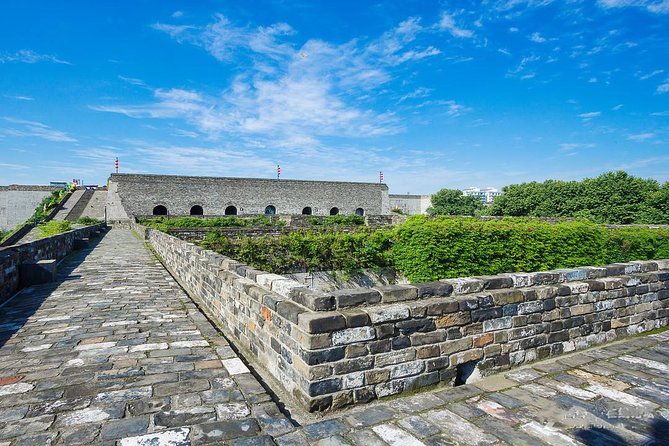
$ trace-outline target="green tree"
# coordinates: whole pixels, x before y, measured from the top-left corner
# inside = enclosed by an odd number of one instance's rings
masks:
[[[432,196],[432,206],[426,211],[431,215],[463,215],[472,216],[480,214],[484,207],[484,205],[478,197],[472,196],[465,196],[462,191],[451,189],[442,189]]]

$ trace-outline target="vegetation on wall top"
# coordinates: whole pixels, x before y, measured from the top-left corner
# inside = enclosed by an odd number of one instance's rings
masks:
[[[589,178],[579,181],[548,180],[542,183],[534,182],[510,185],[503,188],[503,195],[496,198],[490,210],[491,215],[504,216],[557,217],[570,217],[584,219],[598,223],[621,224],[641,223],[650,224],[669,224],[669,182],[660,185],[656,180],[634,177],[623,171],[605,173],[595,178]]]
[[[473,218],[428,217],[414,216],[395,228],[373,230],[366,227],[351,233],[336,231],[325,232],[303,231],[277,237],[245,237],[232,239],[217,233],[209,233],[202,245],[241,262],[268,272],[283,273],[306,271],[337,270],[348,272],[392,267],[413,282],[468,276],[497,274],[507,272],[526,272],[639,260],[669,258],[669,229],[652,229],[640,227],[609,228],[586,221],[576,221],[553,223],[518,218],[484,221]]]

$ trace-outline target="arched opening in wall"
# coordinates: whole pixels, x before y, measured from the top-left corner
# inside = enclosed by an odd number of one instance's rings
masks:
[[[310,207],[304,207],[302,211],[302,215],[312,215],[312,208]]]
[[[168,214],[167,209],[166,207],[162,205],[158,205],[153,208],[153,215],[166,215]]]
[[[357,208],[355,211],[355,215],[360,216],[364,216],[365,214],[365,212],[363,208]]]
[[[237,208],[234,206],[227,206],[225,209],[225,215],[237,215]]]
[[[198,205],[195,205],[191,207],[190,211],[190,215],[196,215],[200,216],[203,215],[203,210],[202,206]]]
[[[266,215],[274,215],[276,214],[276,210],[275,206],[271,205],[269,205],[265,208],[264,213]]]
[[[330,215],[338,215],[339,213],[339,209],[336,207],[332,207],[330,211]]]

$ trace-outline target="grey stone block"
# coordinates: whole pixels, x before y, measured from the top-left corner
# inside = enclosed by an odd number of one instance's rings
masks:
[[[51,259],[47,260],[40,260],[36,262],[32,262],[24,263],[19,266],[19,270],[20,284],[24,287],[52,282],[56,280],[56,268],[57,264],[55,259]]]

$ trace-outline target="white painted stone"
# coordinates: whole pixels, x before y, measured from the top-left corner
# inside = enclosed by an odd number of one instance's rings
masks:
[[[557,392],[545,386],[539,384],[533,383],[523,385],[519,387],[523,389],[540,396],[546,398],[551,398],[557,395]]]
[[[0,396],[20,393],[24,393],[33,389],[35,385],[28,383],[16,383],[0,386]]]
[[[534,421],[528,423],[521,426],[521,429],[531,435],[553,446],[580,446],[580,444],[566,435],[549,426],[540,424]]]
[[[61,419],[61,423],[65,425],[74,425],[97,422],[100,422],[110,418],[110,415],[106,412],[100,409],[92,408],[88,408],[65,414]]]
[[[552,386],[558,391],[583,400],[590,400],[595,398],[598,396],[595,393],[566,384],[562,383],[559,383]]]
[[[146,386],[142,387],[137,387],[101,393],[97,394],[93,402],[118,402],[141,399],[151,397],[152,393],[152,389],[151,386]]]
[[[392,424],[383,424],[372,427],[372,430],[383,440],[391,446],[426,446],[423,442],[409,433]]]
[[[426,420],[439,426],[444,433],[461,444],[471,446],[491,446],[499,443],[498,439],[487,433],[477,426],[463,418],[445,409],[439,409],[426,412],[422,415]]]
[[[658,405],[649,401],[603,385],[595,383],[588,386],[587,390],[598,394],[624,404],[651,410],[659,407]]]
[[[168,348],[168,343],[149,343],[147,344],[143,344],[132,346],[130,347],[129,352],[140,352],[156,350],[163,350]]]
[[[69,320],[71,317],[71,315],[64,315],[60,316],[56,316],[45,318],[38,319],[37,322],[42,323],[50,322],[55,321],[60,321]]]
[[[234,402],[232,403],[220,404],[216,406],[217,419],[222,420],[226,420],[241,419],[251,414],[250,410],[246,404],[242,402]]]
[[[364,384],[364,372],[355,372],[357,373],[352,373],[342,376],[342,387],[345,389],[349,389],[362,387]]]
[[[86,362],[82,359],[78,358],[67,361],[64,365],[66,367],[76,367],[83,366],[85,363]]]
[[[86,351],[100,349],[104,349],[116,346],[116,342],[99,342],[101,343],[85,344],[76,346],[75,349],[77,351]]]
[[[630,363],[642,365],[648,368],[664,373],[669,374],[669,365],[660,362],[642,358],[626,355],[625,355],[618,358],[622,360]]]
[[[118,321],[108,322],[102,324],[102,327],[109,327],[120,326],[136,324],[139,322],[135,320],[130,320],[124,321],[126,320],[122,321]]]
[[[170,343],[170,347],[173,348],[180,348],[203,347],[208,347],[209,343],[205,340],[197,340],[193,341],[177,341]]]
[[[303,286],[305,285],[290,279],[285,279],[283,280],[276,280],[272,281],[271,287],[272,291],[273,291],[280,295],[285,297],[289,297],[290,291],[295,288],[305,287]]]
[[[21,351],[24,352],[34,352],[48,349],[53,345],[49,343],[50,344],[42,344],[23,348]]]
[[[72,331],[76,331],[82,327],[79,325],[73,325],[75,326],[70,326],[52,329],[43,331],[42,333],[45,334],[53,334]]]
[[[409,306],[399,304],[397,305],[386,305],[378,307],[371,307],[366,309],[372,323],[375,324],[386,322],[405,319],[409,317]]]
[[[239,358],[232,358],[230,359],[226,359],[222,361],[224,366],[230,375],[235,375],[247,373],[251,372]]]
[[[191,446],[188,437],[190,430],[189,428],[179,428],[171,430],[139,436],[129,437],[119,440],[118,446]]]
[[[368,341],[374,339],[376,335],[374,327],[358,327],[332,332],[332,341],[333,345],[343,345],[358,342]]]

